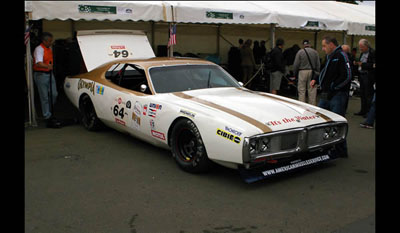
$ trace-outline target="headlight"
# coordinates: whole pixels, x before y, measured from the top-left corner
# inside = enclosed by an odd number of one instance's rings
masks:
[[[271,148],[271,139],[268,137],[261,137],[257,138],[254,138],[250,139],[249,146],[249,151],[250,155],[253,155],[261,153],[268,152]]]
[[[249,144],[249,151],[251,155],[256,154],[257,152],[257,147],[256,149],[257,144],[256,140],[251,140]]]
[[[247,148],[249,156],[250,154],[250,159],[256,158],[260,156],[264,156],[277,153],[286,152],[294,150],[298,147],[299,140],[299,136],[303,129],[294,129],[296,130],[291,130],[275,132],[263,135],[259,135],[249,138],[248,139]]]
[[[262,152],[265,152],[270,149],[271,145],[270,144],[270,138],[268,137],[264,137],[263,139],[262,137],[260,141],[259,139],[259,146],[260,150],[258,151]]]
[[[327,125],[323,127],[319,127],[318,125],[310,127],[309,126],[308,133],[307,142],[310,149],[313,148],[328,144],[335,143],[345,138],[347,133],[347,124],[333,124],[335,125],[330,124],[332,125]]]

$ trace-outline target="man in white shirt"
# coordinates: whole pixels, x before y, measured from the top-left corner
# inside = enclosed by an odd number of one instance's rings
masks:
[[[43,117],[45,118],[47,127],[54,128],[58,128],[62,125],[59,121],[54,118],[52,106],[54,105],[58,94],[55,80],[54,76],[52,72],[53,68],[53,55],[52,51],[51,46],[53,42],[53,38],[52,34],[43,31],[42,38],[42,43],[34,49],[34,62],[33,66],[34,74],[34,80],[37,86],[41,104]],[[51,93],[51,95],[48,94]]]

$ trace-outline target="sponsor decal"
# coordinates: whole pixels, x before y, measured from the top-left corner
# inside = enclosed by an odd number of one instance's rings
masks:
[[[235,143],[240,144],[241,138],[230,133],[218,128],[216,132],[216,134]]]
[[[155,109],[149,108],[148,115],[149,117],[156,118],[156,116],[157,110]]]
[[[141,116],[142,106],[138,101],[136,101],[134,106],[133,109],[134,113],[138,116],[140,117]]]
[[[232,128],[225,126],[225,130],[228,132],[232,133],[238,136],[241,136],[242,132],[240,132]]]
[[[162,109],[162,105],[158,104],[150,103],[149,107],[154,109],[161,110]]]
[[[78,91],[83,88],[86,89],[87,89],[91,92],[92,92],[93,96],[95,93],[95,83],[94,81],[90,82],[87,82],[81,79],[79,79],[78,84]]]
[[[155,123],[153,119],[151,119],[149,123],[150,123],[150,126],[153,131],[155,128]]]
[[[133,122],[133,126],[137,129],[139,129],[141,124],[141,120],[142,106],[138,101],[136,101],[133,107],[132,118]],[[128,106],[128,102],[130,106],[130,101],[128,101],[126,105]]]
[[[143,115],[146,115],[147,114],[147,110],[148,106],[146,103],[143,107]]]
[[[121,120],[117,118],[115,118],[115,122],[124,126],[126,126],[126,125],[125,121]]]
[[[104,94],[104,88],[105,90],[104,86],[98,85],[96,85],[96,93],[102,95]]]
[[[187,116],[191,118],[194,118],[196,114],[187,110],[182,109],[181,108],[180,113]]]
[[[126,124],[124,120],[123,122],[124,117],[130,115],[129,113],[128,115],[128,111],[125,111],[126,104],[122,99],[121,97],[116,97],[118,98],[114,99],[117,103],[111,109],[112,112],[115,118],[116,122],[120,124],[125,126]],[[116,120],[118,119],[119,121]]]
[[[126,108],[130,109],[131,107],[131,101],[127,101],[126,106]]]
[[[268,170],[262,172],[264,176],[268,176],[284,172],[292,170],[297,168],[302,167],[320,162],[325,161],[330,159],[329,155],[323,155],[314,158],[302,161],[297,161],[299,162],[292,163],[289,165],[281,167]]]
[[[265,125],[271,126],[275,126],[279,125],[284,124],[295,122],[301,123],[299,122],[303,121],[314,120],[319,118],[322,116],[316,115],[312,115],[310,116],[296,116],[289,118],[285,117],[280,120],[269,121],[265,123],[267,124]]]
[[[126,49],[125,45],[111,45],[111,49]]]
[[[152,136],[158,138],[162,140],[165,140],[165,136],[164,133],[159,132],[154,130],[151,130],[151,132]]]
[[[148,113],[147,111],[148,116],[153,117],[151,118],[156,118],[157,110],[161,110],[162,109],[162,105],[158,104],[151,103],[149,104]]]
[[[134,113],[136,112],[132,112],[132,114],[133,126],[138,129],[140,128],[141,122],[141,118]]]

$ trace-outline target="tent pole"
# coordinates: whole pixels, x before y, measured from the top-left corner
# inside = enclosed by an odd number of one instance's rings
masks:
[[[173,57],[173,44],[171,44],[168,48],[168,57]],[[168,42],[170,39],[170,32],[172,24],[173,23],[168,23]]]
[[[318,30],[314,32],[314,49],[317,50],[317,46],[318,34],[319,31]]]
[[[351,35],[351,49],[353,49],[354,43],[354,35]]]
[[[217,26],[217,42],[216,40],[217,44],[216,54],[219,58],[220,50],[220,38],[219,40],[220,36],[220,30],[221,24],[220,24],[218,25]]]
[[[34,103],[34,88],[33,81],[32,64],[31,55],[30,38],[26,46],[26,76],[27,80],[28,98],[29,122],[29,126],[33,127],[37,127],[36,114]],[[29,13],[26,13],[26,26],[28,29],[29,25]]]
[[[171,27],[174,23],[174,10],[172,5],[171,5],[172,21],[172,23],[167,24],[169,25],[168,32],[170,38],[170,33]],[[173,57],[173,49],[174,45],[172,43],[169,48],[169,57]]]
[[[271,41],[270,39],[271,45],[271,51],[274,47],[275,41],[275,24],[271,24],[270,31],[270,37]]]
[[[153,21],[151,21],[151,45],[153,49],[154,52],[155,50],[155,37],[154,39],[155,33],[155,22]]]

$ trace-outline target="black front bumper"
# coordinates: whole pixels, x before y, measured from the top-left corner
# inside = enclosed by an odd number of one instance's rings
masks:
[[[291,172],[306,168],[337,159],[339,156],[335,149],[325,149],[319,151],[298,153],[288,158],[277,159],[275,163],[269,163],[267,162],[262,165],[248,169],[242,166],[239,167],[239,171],[242,178],[246,183],[252,183],[264,179],[279,175],[285,173]]]

